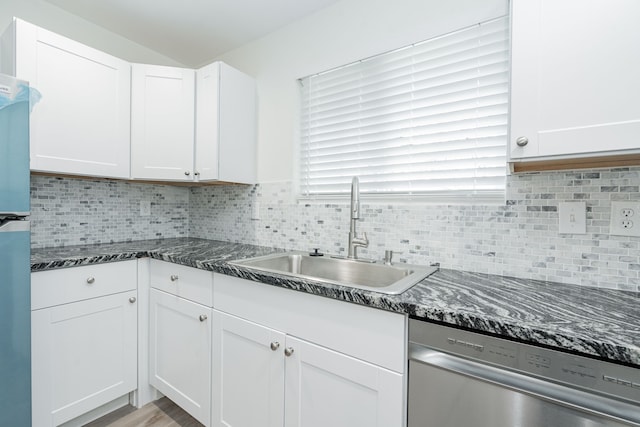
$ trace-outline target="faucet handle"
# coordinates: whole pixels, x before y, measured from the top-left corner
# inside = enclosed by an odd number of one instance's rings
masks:
[[[353,239],[353,243],[357,244],[359,246],[364,247],[368,247],[369,243],[366,233],[367,232],[363,232],[361,236],[354,237]]]

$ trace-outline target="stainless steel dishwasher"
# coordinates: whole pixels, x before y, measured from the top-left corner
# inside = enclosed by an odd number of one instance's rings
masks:
[[[548,349],[417,320],[409,319],[409,364],[408,427],[582,427],[605,426],[640,426],[640,369]]]

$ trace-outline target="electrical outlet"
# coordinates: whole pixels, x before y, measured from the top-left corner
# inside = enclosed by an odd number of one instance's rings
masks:
[[[630,208],[623,208],[621,211],[621,215],[626,218],[628,218],[634,215],[634,210]]]
[[[640,237],[640,202],[620,201],[611,201],[611,212],[610,233],[611,235],[634,236]]]
[[[151,212],[151,202],[147,200],[141,200],[140,203],[140,216],[150,216]]]

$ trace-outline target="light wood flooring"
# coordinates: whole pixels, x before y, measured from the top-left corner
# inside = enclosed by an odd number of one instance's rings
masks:
[[[90,423],[85,425],[85,427],[186,427],[202,427],[204,426],[167,398],[164,397],[156,401],[150,403],[139,409],[129,406],[125,406]]]

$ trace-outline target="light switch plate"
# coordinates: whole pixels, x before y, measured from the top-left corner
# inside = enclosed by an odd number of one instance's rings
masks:
[[[260,204],[258,201],[254,201],[252,204],[251,209],[251,220],[260,220]]]
[[[631,236],[636,236],[640,237],[640,202],[620,201],[611,201],[611,212],[610,235]]]
[[[560,202],[558,207],[559,215],[559,234],[586,234],[586,202]]]
[[[148,200],[141,200],[140,203],[140,216],[150,216],[151,212],[151,202]]]

